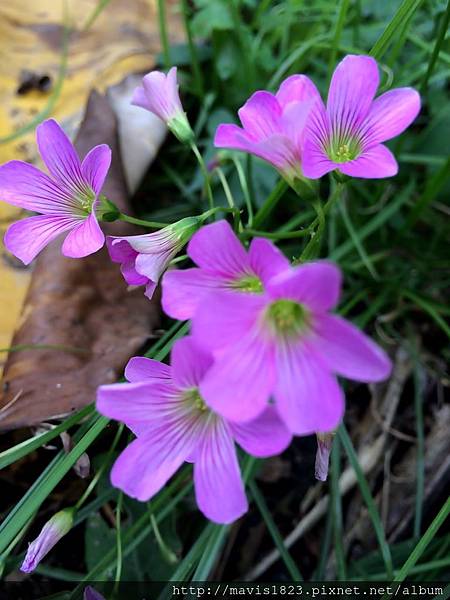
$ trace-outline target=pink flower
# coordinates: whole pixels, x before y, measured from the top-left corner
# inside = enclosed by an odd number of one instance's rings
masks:
[[[93,148],[81,162],[72,144],[58,124],[51,119],[40,124],[36,131],[37,142],[41,156],[50,173],[50,177],[30,164],[14,160],[0,166],[0,199],[9,203],[41,214],[24,219],[13,224],[7,230],[4,240],[7,249],[25,263],[29,264],[44,247],[66,230],[70,232],[62,245],[62,253],[66,256],[74,258],[84,257],[99,250],[104,245],[104,236],[97,221],[96,210],[98,206],[98,198],[111,162],[111,151],[107,145],[100,145]]]
[[[376,61],[372,57],[348,55],[338,65],[331,80],[326,109],[322,101],[316,103],[309,117],[303,155],[303,170],[306,177],[314,179],[336,169],[347,175],[362,178],[380,178],[393,176],[398,172],[398,166],[393,155],[382,143],[402,133],[415,119],[420,109],[420,96],[413,88],[399,88],[391,90],[374,99],[379,83],[379,75]]]
[[[111,260],[121,264],[121,271],[127,283],[131,285],[146,285],[145,295],[151,299],[160,277],[176,254],[181,250],[201,222],[201,218],[193,217],[187,217],[156,232],[142,235],[121,237],[108,236],[106,241]]]
[[[177,77],[177,67],[172,67],[167,74],[157,71],[153,71],[143,77],[142,86],[138,87],[133,94],[132,103],[153,113],[165,122],[174,135],[183,142],[188,142],[192,140],[194,136],[188,120],[182,106],[179,95]]]
[[[213,412],[205,403],[198,389],[212,363],[212,357],[188,337],[177,341],[173,347],[170,366],[149,359],[136,357],[128,363],[125,374],[130,383],[101,386],[98,391],[97,408],[104,415],[125,422],[138,436],[121,454],[112,469],[111,478],[112,484],[138,500],[146,501],[156,494],[185,461],[194,462],[194,481],[196,500],[200,509],[210,520],[220,523],[229,523],[240,517],[248,508],[236,453],[235,442],[253,456],[264,457],[280,453],[290,444],[291,436],[279,419],[274,408],[269,406],[252,423],[240,424],[229,422]]]
[[[193,320],[193,334],[200,344],[213,352],[215,361],[200,384],[200,393],[211,408],[227,419],[243,422],[256,418],[267,406],[270,398],[274,399],[276,408],[287,426],[293,433],[304,435],[319,431],[330,431],[336,428],[344,412],[344,395],[337,381],[336,375],[365,382],[381,381],[389,376],[391,364],[384,351],[349,322],[328,312],[338,303],[342,275],[334,264],[323,261],[307,264],[287,270],[269,280],[262,294],[247,294],[218,291],[210,292],[198,307]]]
[[[217,129],[214,142],[216,147],[239,150],[253,154],[272,164],[281,174],[291,186],[295,187],[295,179],[303,179],[302,160],[302,150],[307,119],[310,112],[316,102],[320,102],[320,96],[313,83],[305,75],[293,75],[284,81],[275,95],[266,91],[256,91],[238,112],[243,128],[233,124],[221,124]]]
[[[68,533],[72,527],[75,511],[72,507],[58,512],[45,524],[39,535],[33,542],[29,544],[25,558],[21,566],[21,571],[28,573],[33,571],[39,563],[55,545],[58,541]]]
[[[202,227],[192,238],[188,246],[188,255],[199,268],[191,268],[183,270],[173,270],[165,273],[162,283],[163,292],[162,305],[165,312],[171,317],[182,320],[192,318],[199,303],[210,291],[219,289],[237,292],[260,293],[270,278],[290,267],[289,261],[272,243],[264,239],[253,239],[247,253],[230,226],[224,219],[215,223]]]

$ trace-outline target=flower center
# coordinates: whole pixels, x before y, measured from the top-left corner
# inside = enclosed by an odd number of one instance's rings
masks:
[[[95,192],[87,186],[84,190],[79,192],[76,197],[81,209],[85,212],[89,214],[92,212],[92,207],[96,197]]]
[[[309,318],[309,312],[303,305],[295,301],[282,299],[274,302],[269,305],[266,314],[266,319],[276,334],[285,337],[292,336],[304,331],[308,324]]]
[[[257,276],[249,275],[250,276],[245,276],[238,280],[231,283],[232,288],[243,292],[256,293],[263,293],[263,285],[261,281]]]
[[[197,388],[193,388],[185,392],[184,397],[185,401],[189,403],[191,407],[195,409],[201,413],[203,413],[208,410],[208,408],[200,394]]]
[[[353,160],[357,158],[361,151],[361,145],[358,140],[354,138],[342,139],[341,136],[333,139],[328,150],[328,156],[333,162],[340,163],[345,163]]]

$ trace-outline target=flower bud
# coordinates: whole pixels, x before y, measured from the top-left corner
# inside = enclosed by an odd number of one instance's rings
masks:
[[[317,447],[315,465],[315,476],[318,481],[326,481],[329,467],[329,460],[334,436],[336,432],[327,432],[325,433],[316,433],[317,441]]]
[[[45,524],[37,538],[29,544],[25,558],[20,568],[23,572],[28,573],[33,571],[40,562],[60,539],[69,532],[73,525],[75,512],[75,508],[71,507],[58,512]]]

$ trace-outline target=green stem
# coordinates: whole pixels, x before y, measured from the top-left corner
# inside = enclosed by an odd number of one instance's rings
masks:
[[[118,220],[136,225],[143,226],[149,228],[161,229],[169,225],[168,223],[164,223],[144,220],[133,217],[120,213]]]
[[[234,228],[236,232],[244,230],[240,218],[239,210],[236,208],[233,196],[225,176],[222,169],[219,166],[216,170],[224,190],[225,195],[230,208],[234,214]]]
[[[123,501],[123,493],[121,490],[118,495],[117,503],[115,512],[116,530],[116,542],[117,560],[113,596],[117,593],[120,583],[122,571],[123,557],[122,546],[121,523],[121,513]]]
[[[190,11],[187,0],[181,0],[181,6],[186,34],[191,58],[191,62],[195,83],[196,90],[203,99],[204,93],[204,88],[203,79],[201,71],[196,47],[193,38],[191,26],[191,18]]]
[[[256,213],[253,223],[254,228],[258,229],[264,222],[269,215],[274,209],[279,201],[282,197],[288,188],[288,184],[281,178],[268,197],[263,204]]]
[[[450,0],[448,0],[445,14],[441,18],[440,26],[432,54],[430,58],[429,64],[421,85],[420,90],[422,94],[426,91],[427,85],[430,78],[432,74],[440,52],[442,45],[444,41],[449,23],[450,17]]]
[[[190,146],[192,150],[196,157],[203,175],[205,183],[210,209],[214,208],[214,200],[210,183],[210,177],[202,156],[195,142],[191,142]]]
[[[170,49],[169,44],[166,24],[165,5],[165,0],[158,0],[158,15],[160,36],[163,53],[164,65],[166,69],[170,68],[171,64]]]
[[[299,238],[304,237],[310,234],[311,230],[310,227],[300,230],[285,232],[270,232],[258,230],[250,228],[246,228],[242,235],[246,237],[262,237],[275,240],[282,239],[295,239]]]
[[[330,508],[332,512],[332,518],[334,537],[334,546],[338,578],[341,581],[346,580],[346,573],[345,554],[343,544],[343,522],[341,497],[339,487],[339,481],[341,469],[340,453],[341,451],[339,438],[335,437],[333,448],[331,454],[331,471]]]
[[[345,21],[346,16],[350,2],[350,0],[342,0],[341,3],[336,23],[335,31],[333,39],[328,68],[328,79],[330,79],[333,70],[336,62],[337,54],[338,49],[343,28]]]
[[[178,561],[178,559],[174,552],[170,549],[164,541],[162,536],[157,522],[153,512],[151,508],[151,502],[147,503],[149,513],[149,517],[150,521],[156,541],[162,554],[169,564],[176,564]]]
[[[243,193],[248,215],[247,224],[250,227],[252,227],[253,219],[253,209],[251,197],[249,188],[242,165],[237,157],[234,155],[232,159],[235,166]]]

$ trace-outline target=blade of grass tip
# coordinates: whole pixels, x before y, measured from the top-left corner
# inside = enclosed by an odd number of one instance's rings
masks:
[[[167,31],[167,26],[165,10],[166,6],[166,0],[158,0],[157,4],[158,8],[158,17],[160,37],[161,45],[163,50],[163,54],[164,66],[166,69],[170,68],[172,64],[171,61],[170,49]]]
[[[394,578],[393,583],[400,583],[404,581],[410,573],[412,569],[416,564],[426,549],[428,545],[436,535],[439,529],[446,520],[450,513],[450,498],[449,496],[438,513],[422,537],[417,544],[404,564]],[[381,600],[387,600],[388,596],[386,594]]]
[[[340,441],[338,437],[335,437],[331,454],[331,472],[330,499],[329,508],[332,512],[332,518],[334,538],[334,547],[338,579],[341,581],[346,581],[346,571],[345,554],[343,544],[344,535],[343,530],[343,521],[341,497],[339,487],[339,480],[341,471],[340,458]]]
[[[83,27],[82,26],[82,31],[85,32],[89,30],[89,29],[94,23],[99,16],[111,1],[112,0],[99,0],[99,1],[91,12]]]
[[[338,430],[339,438],[346,452],[348,458],[355,472],[359,486],[370,516],[378,542],[385,567],[388,579],[392,579],[394,570],[390,548],[387,542],[383,526],[374,500],[372,495],[366,478],[360,465],[352,443],[344,424],[341,424]]]
[[[411,181],[398,195],[395,201],[389,204],[372,219],[359,229],[358,234],[361,242],[376,231],[394,215],[409,198],[414,188],[415,182]],[[335,250],[331,252],[329,258],[335,261],[339,261],[354,248],[353,240],[350,239],[338,246]]]
[[[278,528],[273,519],[269,509],[262,494],[254,480],[249,483],[249,488],[252,496],[271,536],[278,550],[288,572],[293,581],[303,581],[303,578],[296,564],[285,545],[283,538]]]
[[[424,491],[425,463],[424,462],[424,431],[423,406],[424,374],[417,360],[415,360],[414,371],[414,402],[416,422],[416,488],[415,507],[414,530],[414,537],[419,539],[421,532]]]
[[[423,212],[431,203],[436,197],[448,180],[450,171],[450,158],[448,158],[445,163],[428,181],[423,193],[414,205],[402,229],[402,233],[410,230]]]
[[[403,0],[403,1],[381,35],[376,42],[369,53],[373,57],[378,60],[382,58],[394,37],[401,31],[401,27],[404,22],[409,19],[412,14],[418,9],[423,0]]]
[[[443,43],[447,32],[450,19],[450,0],[448,0],[446,10],[442,16],[440,20],[440,24],[438,29],[438,33],[431,57],[429,62],[428,67],[423,79],[420,89],[421,93],[425,93],[429,80],[432,74],[434,69]]]
[[[67,13],[67,0],[63,3],[64,13],[64,26],[62,40],[61,58],[57,78],[52,92],[44,108],[32,119],[25,125],[14,132],[10,134],[0,138],[0,144],[8,143],[17,139],[29,132],[34,130],[43,120],[50,116],[57,101],[61,93],[67,70],[69,38],[71,29]]]
[[[78,412],[72,415],[60,424],[46,432],[26,440],[0,453],[0,470],[24,457],[36,449],[42,446],[85,418],[94,412],[94,405],[92,404],[85,407]]]
[[[377,281],[379,280],[379,276],[370,258],[367,254],[363,246],[360,238],[353,225],[349,216],[345,202],[339,203],[339,208],[344,224],[351,239],[365,266],[374,279]]]
[[[332,47],[329,60],[328,69],[328,79],[330,80],[336,61],[338,49],[340,42],[341,36],[350,2],[349,0],[341,0],[336,22],[334,34],[332,42]]]
[[[67,454],[60,452],[41,476],[9,514],[0,527],[0,554],[9,543],[27,523],[37,511],[42,503],[85,451],[95,440],[108,423],[108,419],[97,415],[89,428],[80,440],[75,443],[73,449]]]
[[[428,313],[433,320],[439,325],[446,335],[450,338],[450,327],[437,311],[435,307],[419,296],[409,290],[402,290],[402,295],[408,298],[418,306]]]

